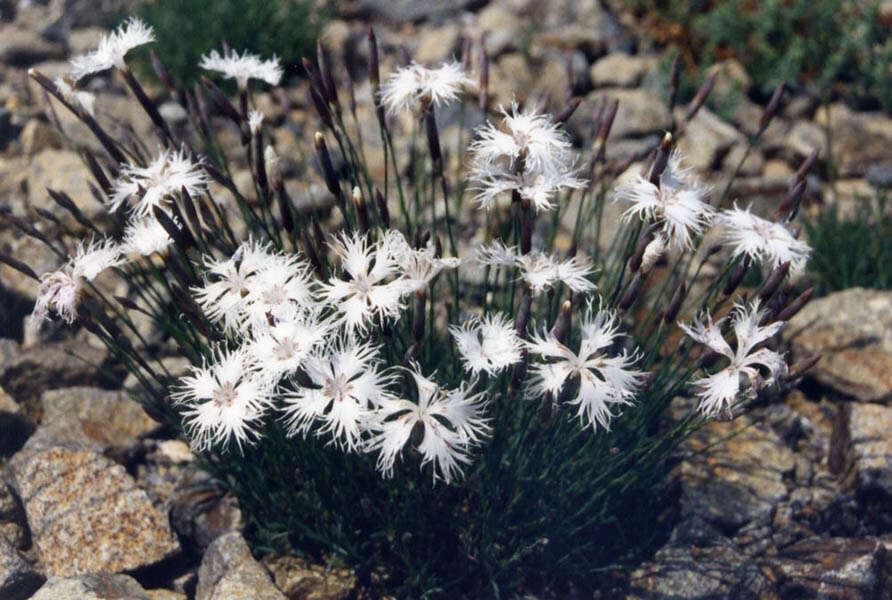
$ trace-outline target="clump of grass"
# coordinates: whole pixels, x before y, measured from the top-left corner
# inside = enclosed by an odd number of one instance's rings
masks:
[[[258,52],[265,56],[278,55],[288,75],[300,74],[300,59],[311,53],[325,19],[325,9],[320,10],[312,0],[280,0],[268,2],[249,0],[222,0],[210,2],[199,0],[157,0],[141,4],[139,14],[154,29],[157,38],[156,51],[165,58],[165,65],[179,87],[194,84],[199,76],[195,68],[201,56],[225,41],[236,51]],[[147,75],[152,71],[148,61],[142,61],[143,70]]]
[[[853,287],[861,287],[877,289],[892,289],[892,212],[887,208],[888,192],[877,189],[875,198],[861,198],[852,215],[842,216],[836,203],[821,208],[813,217],[806,219],[804,225],[810,243],[814,249],[808,267],[809,274],[817,293],[823,295]]]
[[[709,419],[729,415],[768,384],[786,384],[799,373],[770,348],[771,339],[811,292],[791,301],[782,289],[788,272],[802,266],[809,249],[789,232],[810,162],[798,172],[773,222],[724,205],[729,191],[710,197],[673,149],[685,123],[665,134],[634,182],[615,188],[616,178],[627,166],[608,161],[610,128],[618,105],[602,106],[580,157],[561,128],[580,102],[573,100],[552,115],[514,105],[496,113],[487,101],[488,65],[482,52],[476,84],[460,62],[430,68],[411,63],[381,81],[374,35],[368,36],[369,115],[378,122],[378,140],[363,139],[352,84],[341,88],[322,50],[307,62],[307,91],[320,123],[312,147],[331,204],[298,208],[289,195],[247,78],[277,83],[277,65],[254,55],[218,55],[212,68],[239,80],[235,102],[211,81],[174,95],[184,103],[192,127],[175,135],[126,64],[125,54],[151,40],[151,31],[132,20],[79,63],[81,75],[116,67],[153,122],[162,151],[151,159],[142,140],[112,138],[80,103],[83,97],[33,71],[30,76],[92,129],[105,150],[104,156],[85,155],[97,196],[112,212],[110,222],[88,221],[65,192],[51,191],[52,199],[83,227],[77,233],[43,210],[40,228],[12,214],[5,217],[69,262],[42,278],[33,320],[56,316],[98,335],[141,385],[147,410],[191,442],[201,465],[237,497],[247,522],[245,532],[257,553],[293,552],[350,566],[364,592],[378,597],[497,596],[596,589],[605,570],[631,567],[665,537],[658,510],[674,447]],[[436,122],[440,105],[475,99],[496,121],[447,141]],[[671,423],[664,414],[674,396],[697,394],[699,405]],[[111,297],[93,280],[108,270],[128,284],[128,295]],[[172,378],[162,358],[183,355],[194,365],[186,377]],[[603,207],[614,198],[629,205],[625,219],[607,223]],[[713,225],[725,228],[724,245],[701,249],[705,230]],[[165,337],[148,341],[132,317],[146,315]],[[250,169],[253,187],[246,195],[232,181],[238,164]],[[241,134],[239,148],[222,148],[217,133],[233,126]],[[684,120],[693,119],[710,92],[706,84],[687,107]],[[747,145],[752,149],[778,107],[774,100]],[[748,273],[757,277],[752,298],[736,293]],[[38,276],[14,257],[0,254],[1,261],[38,280]],[[368,164],[371,143],[380,144],[384,165]],[[233,198],[225,204],[211,189],[213,180]],[[700,276],[719,252],[712,275]],[[559,233],[570,247],[556,247]]]

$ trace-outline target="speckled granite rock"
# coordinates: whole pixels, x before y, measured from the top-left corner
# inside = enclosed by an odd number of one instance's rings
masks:
[[[145,492],[139,489],[123,467],[92,451],[52,446],[11,464],[11,483],[22,500],[37,554],[47,574],[65,577],[97,572],[118,572],[152,565],[175,554],[181,548],[172,533],[167,517],[152,506]]]
[[[14,398],[20,401],[24,398],[36,398],[46,390],[95,383],[100,380],[101,376],[94,365],[101,364],[109,354],[105,348],[99,348],[76,339],[47,343],[32,347],[17,347],[8,360],[0,360],[0,385]]]
[[[789,496],[785,477],[793,474],[796,464],[794,454],[773,430],[763,424],[755,424],[745,415],[728,422],[717,421],[709,424],[683,443],[680,450],[691,455],[679,465],[679,475],[682,488],[682,512],[701,516],[723,531],[734,531],[757,518],[770,514],[781,500]],[[709,446],[709,452],[700,452]]]
[[[51,577],[30,600],[153,600],[146,592],[137,581],[126,575],[96,574],[70,578]]]
[[[350,594],[355,584],[355,576],[350,570],[336,568],[328,569],[321,565],[310,565],[300,558],[292,556],[282,556],[280,557],[267,557],[262,562],[270,570],[277,585],[290,600],[345,600]]]
[[[892,291],[851,288],[810,302],[788,323],[784,335],[791,343],[794,360],[817,353],[824,355],[810,373],[817,381],[842,393],[866,402],[884,402],[892,399]]]
[[[29,542],[26,520],[23,508],[11,489],[6,482],[0,480],[0,538],[4,538],[16,548],[21,549],[25,548]]]
[[[286,600],[285,596],[273,583],[269,574],[264,567],[254,560],[246,543],[239,533],[235,532],[218,537],[210,546],[204,556],[198,575],[198,583],[195,596],[196,600],[242,600],[248,598],[255,600]]]
[[[838,600],[858,600],[887,598],[892,585],[892,557],[880,541],[871,539],[829,538],[804,540],[784,550],[771,566],[779,581],[783,598],[822,598]]]
[[[0,534],[0,597],[4,600],[23,600],[30,597],[41,585],[44,581],[44,577],[37,573],[24,557]]]
[[[878,404],[866,403],[850,403],[840,425],[835,432],[836,436],[835,442],[846,447],[844,480],[851,489],[860,494],[879,494],[887,499],[892,499],[892,432],[892,408]]]

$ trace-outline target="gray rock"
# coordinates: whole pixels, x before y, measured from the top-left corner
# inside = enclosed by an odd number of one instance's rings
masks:
[[[786,598],[831,598],[841,600],[860,600],[870,598],[885,598],[892,587],[892,564],[889,553],[879,540],[842,538],[819,539],[815,538],[801,541],[787,548],[775,559],[769,563],[780,583],[781,597]]]
[[[679,141],[678,145],[687,164],[703,172],[708,171],[720,165],[722,159],[735,144],[743,144],[744,140],[739,132],[706,107],[702,107],[691,121],[687,123],[686,133]],[[678,108],[677,117],[680,122],[684,115],[684,110]]]
[[[92,176],[80,157],[77,153],[67,150],[46,149],[34,155],[31,161],[28,185],[30,206],[49,210],[73,226],[77,223],[66,210],[58,206],[49,196],[47,189],[63,192],[69,195],[77,207],[89,218],[99,217],[107,214],[107,210],[92,195],[87,183],[92,180]]]
[[[678,474],[681,485],[681,510],[683,515],[697,515],[723,531],[735,531],[749,523],[772,514],[778,504],[789,495],[785,478],[794,473],[796,464],[794,454],[772,429],[745,416],[740,416],[731,421],[716,421],[708,424],[683,443],[680,449],[687,456],[678,467]]]
[[[610,103],[616,98],[619,102],[617,113],[611,131],[609,140],[632,136],[659,134],[670,126],[672,117],[663,99],[654,93],[643,89],[604,88],[589,93],[567,125],[569,130],[583,139],[593,136],[597,133],[593,131],[593,113],[603,97]]]
[[[538,3],[539,10],[531,15],[536,21],[536,33],[533,37],[533,52],[545,48],[565,50],[571,48],[581,51],[591,58],[615,51],[631,53],[635,46],[634,36],[612,13],[597,2],[579,2],[575,0],[554,0],[551,3]]]
[[[892,187],[892,163],[886,162],[878,162],[870,165],[866,172],[866,179],[873,186],[881,188],[888,188]]]
[[[151,596],[142,588],[136,580],[129,576],[121,574],[107,574],[103,573],[70,578],[56,577],[51,577],[30,600],[153,600]]]
[[[37,573],[24,557],[0,534],[0,598],[7,600],[23,600],[30,597],[41,585],[44,581],[44,577]]]
[[[456,14],[475,2],[475,0],[358,0],[354,3],[348,2],[340,10],[352,16],[363,16],[367,18],[380,18],[396,22],[412,22],[425,20],[442,19]]]
[[[0,480],[0,539],[4,538],[16,548],[21,550],[26,548],[30,542],[24,510],[19,500],[5,481]]]
[[[835,431],[833,445],[844,447],[845,456],[842,465],[844,480],[848,488],[863,496],[875,495],[892,500],[892,435],[892,408],[874,403],[848,403]]]
[[[863,176],[870,164],[889,159],[889,150],[892,146],[892,117],[882,112],[855,112],[842,103],[836,103],[825,109],[818,110],[814,118],[818,125],[829,130],[835,167],[839,177]]]
[[[589,74],[592,84],[596,87],[632,87],[638,85],[647,73],[656,68],[658,60],[655,56],[644,56],[632,55],[621,52],[615,52],[607,55],[597,60],[589,69]]]
[[[16,26],[4,26],[3,34],[0,38],[0,62],[11,66],[22,67],[27,67],[47,59],[64,57],[64,50],[61,45],[50,42],[34,31]]]
[[[355,575],[349,570],[310,564],[300,558],[292,556],[265,557],[263,563],[270,571],[276,584],[288,598],[297,598],[309,600],[345,600],[349,597],[356,583]]]
[[[153,565],[177,553],[181,548],[173,535],[167,517],[152,506],[145,492],[139,488],[123,467],[92,451],[53,447],[18,459],[17,454],[10,465],[11,484],[22,500],[38,557],[48,574],[64,577],[93,573],[126,571]]]
[[[184,470],[181,466],[177,471],[181,474],[169,498],[169,510],[174,528],[185,545],[199,552],[203,552],[220,536],[236,531],[242,526],[242,515],[235,498],[218,487],[207,473],[192,469]]]
[[[19,348],[8,358],[0,360],[0,385],[11,395],[18,400],[33,398],[46,390],[55,388],[94,384],[99,380],[100,376],[95,366],[103,363],[108,354],[106,349],[93,346],[78,340],[66,340],[66,341],[47,343],[27,348]]]
[[[27,122],[22,130],[20,137],[23,151],[26,156],[32,156],[41,151],[48,149],[61,149],[64,145],[64,141],[58,129],[40,119],[32,119]]]
[[[73,387],[46,391],[41,397],[44,413],[44,417],[39,430],[45,427],[52,427],[66,438],[82,437],[98,443],[104,450],[109,448],[121,450],[131,447],[140,439],[157,430],[161,426],[149,417],[140,405],[133,400],[126,392],[105,390],[89,387]]]
[[[811,377],[837,391],[864,402],[883,402],[892,399],[892,291],[851,288],[810,302],[788,323],[784,335],[791,344],[794,361],[820,352],[822,358],[810,372]]]
[[[263,566],[253,559],[247,544],[238,532],[233,532],[217,538],[207,550],[203,558],[198,577],[198,583],[195,595],[196,600],[241,600],[247,598],[258,600],[285,600],[285,596],[273,583],[269,574]]]
[[[497,58],[505,52],[520,50],[523,42],[524,22],[517,12],[504,5],[497,3],[490,3],[477,14],[477,25],[486,36],[485,41],[487,51],[491,59]]]
[[[0,386],[0,428],[4,433],[0,440],[0,457],[11,455],[21,447],[34,430],[33,424],[27,419],[16,402]]]

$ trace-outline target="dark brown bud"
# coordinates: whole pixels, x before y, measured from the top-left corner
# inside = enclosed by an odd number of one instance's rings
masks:
[[[694,98],[688,106],[684,119],[686,121],[690,121],[696,114],[706,101],[714,86],[719,72],[715,69],[712,74],[707,78],[698,90]]]
[[[300,239],[302,247],[307,258],[317,274],[321,277],[323,269],[320,260],[313,243],[311,241],[305,230],[301,230],[300,235]]]
[[[313,86],[310,86],[307,91],[308,98],[310,102],[314,107],[319,117],[323,124],[330,129],[334,129],[332,117],[328,107],[319,93]]]
[[[47,188],[48,193],[55,203],[70,213],[78,223],[87,228],[95,230],[95,226],[87,219],[69,196],[65,192],[57,191]]]
[[[571,324],[572,304],[571,300],[565,300],[560,307],[552,332],[558,342],[564,343],[569,333]]]
[[[369,59],[368,63],[369,79],[372,85],[372,89],[376,92],[380,84],[379,60],[378,51],[378,47],[374,29],[370,26],[368,30],[367,38],[369,47]]]
[[[668,324],[674,321],[677,317],[686,295],[686,284],[683,280],[674,293],[666,310],[663,315],[664,322]]]
[[[196,247],[196,242],[190,231],[185,227],[181,229],[176,225],[168,214],[159,206],[153,206],[153,214],[157,220],[174,241],[175,244],[184,252],[190,248]]]
[[[382,224],[385,228],[390,228],[390,215],[386,200],[380,191],[376,188],[374,191],[375,202],[377,207],[379,216]]]
[[[565,107],[552,118],[552,122],[556,124],[561,124],[566,122],[574,113],[582,102],[582,98],[577,97],[570,100]]]
[[[773,216],[775,220],[779,219],[786,216],[789,221],[796,213],[807,185],[806,179],[802,179],[795,182],[793,186],[774,212]]]
[[[815,354],[794,363],[789,369],[789,375],[790,379],[794,379],[803,375],[812,369],[822,357],[822,354]]]
[[[790,269],[791,261],[786,261],[772,270],[772,271],[764,283],[762,288],[758,294],[763,304],[768,302],[782,283]]]
[[[420,344],[424,337],[426,320],[425,308],[427,296],[426,290],[422,289],[415,292],[413,299],[413,326],[412,324],[413,339],[416,343]]]
[[[337,176],[334,170],[324,136],[321,132],[315,132],[314,141],[317,154],[323,173],[328,190],[334,197],[340,197],[340,187]]]
[[[655,237],[655,230],[653,226],[649,226],[640,237],[637,242],[635,249],[628,262],[629,271],[637,272],[641,267],[643,256],[648,246]]]
[[[150,59],[154,70],[163,84],[167,87],[170,92],[176,92],[176,86],[169,72],[153,48],[149,50],[150,54]]]
[[[330,105],[335,107],[337,111],[340,111],[340,105],[334,81],[329,62],[326,57],[324,49],[322,45],[321,40],[317,40],[317,62],[321,78],[325,98]]]
[[[673,141],[673,137],[670,132],[666,132],[662,138],[648,176],[649,181],[653,184],[658,186],[661,176],[665,170],[671,153]]]
[[[644,282],[645,277],[640,272],[636,272],[621,299],[619,305],[620,310],[626,310],[632,306],[638,297]]]
[[[679,87],[681,61],[680,63],[681,54],[677,53],[674,58],[671,66],[670,73],[668,91],[668,101],[669,111],[672,112],[677,100],[677,95]]]
[[[737,288],[743,280],[751,264],[750,256],[745,256],[741,262],[733,272],[724,287],[722,293],[725,297],[729,297]]]
[[[87,165],[97,183],[105,193],[107,196],[111,191],[111,185],[107,177],[93,154],[88,150],[84,150],[83,154],[87,163]]]
[[[485,37],[481,36],[480,45],[478,56],[479,84],[479,105],[481,110],[485,112],[489,101],[489,92],[488,88],[489,80],[489,57],[485,43]]]
[[[600,144],[602,148],[608,137],[618,110],[619,100],[615,99],[609,106],[599,129],[596,140],[596,144]]]
[[[32,269],[28,265],[4,253],[0,253],[0,262],[4,263],[14,269],[29,277],[39,281],[40,279]]]
[[[433,106],[429,106],[425,112],[424,119],[428,147],[434,167],[435,174],[438,176],[442,175],[443,167],[443,160],[434,110]]]
[[[770,100],[760,118],[758,131],[757,135],[761,135],[769,125],[771,121],[777,113],[780,106],[780,103],[785,92],[786,86],[785,82],[781,82],[775,89]]]
[[[280,178],[279,183],[275,188],[280,217],[284,229],[290,234],[294,229],[294,225],[292,213],[292,202],[290,196]]]
[[[241,128],[243,117],[236,108],[216,85],[209,79],[205,76],[201,76],[202,85],[209,91],[212,99],[219,109],[238,126]]]
[[[808,173],[813,167],[819,156],[819,150],[815,148],[803,162],[798,169],[790,186],[791,188],[795,186],[797,182],[805,180]]]
[[[785,322],[789,320],[801,310],[808,301],[814,292],[814,286],[806,290],[796,298],[775,316],[775,321]]]

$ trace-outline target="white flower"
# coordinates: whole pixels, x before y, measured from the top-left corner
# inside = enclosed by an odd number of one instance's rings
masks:
[[[349,276],[349,280],[331,278],[327,284],[322,284],[322,294],[327,303],[341,313],[341,321],[348,332],[353,332],[358,329],[364,330],[369,321],[375,316],[381,318],[397,316],[401,305],[400,300],[404,290],[403,284],[400,280],[384,281],[398,274],[398,265],[388,249],[379,244],[370,244],[365,235],[355,232],[351,235],[343,234],[331,243],[331,247],[340,258],[343,271]]]
[[[450,326],[449,330],[454,339],[466,369],[476,374],[483,371],[491,375],[521,360],[522,342],[516,333],[513,325],[506,316],[500,313],[491,313],[481,318],[473,317],[461,324]]]
[[[384,477],[392,476],[395,460],[410,439],[414,428],[420,427],[424,433],[417,448],[422,457],[421,467],[428,463],[434,463],[433,474],[434,481],[441,478],[448,484],[460,473],[462,466],[471,462],[468,454],[471,448],[480,443],[490,430],[487,418],[482,415],[485,402],[483,394],[472,394],[473,382],[464,383],[454,390],[446,390],[422,375],[416,363],[410,371],[417,389],[418,402],[395,398],[385,398],[376,412],[376,417],[370,427],[378,433],[367,443],[366,452],[380,451],[376,465]]]
[[[517,173],[505,169],[502,164],[487,162],[475,159],[470,168],[468,178],[472,185],[469,189],[475,193],[475,199],[482,209],[489,210],[499,198],[511,199],[508,193],[517,191],[521,198],[527,199],[537,211],[549,211],[555,207],[554,199],[564,189],[580,189],[586,186],[586,182],[575,176],[574,171],[569,169],[537,171],[532,169]]]
[[[498,266],[514,266],[521,270],[521,277],[530,286],[531,292],[535,295],[560,282],[564,284],[574,292],[581,293],[592,291],[596,287],[588,278],[593,272],[592,264],[576,256],[561,260],[554,256],[535,251],[521,256],[514,247],[507,247],[501,242],[497,240],[490,245],[479,248],[477,252],[477,260],[483,264]]]
[[[273,86],[278,85],[284,72],[275,54],[272,59],[262,60],[259,55],[251,54],[246,51],[240,56],[237,51],[228,56],[221,55],[217,50],[213,50],[209,55],[202,55],[199,65],[202,69],[217,71],[221,73],[227,78],[235,79],[240,90],[245,90],[249,79],[259,79]]]
[[[617,188],[615,200],[630,202],[631,206],[625,212],[623,216],[626,220],[636,216],[643,221],[653,221],[661,225],[660,234],[667,245],[688,250],[693,248],[695,238],[702,234],[711,221],[715,212],[713,208],[702,200],[708,190],[697,181],[690,169],[682,169],[680,165],[681,159],[679,152],[675,151],[671,155],[667,165],[661,176],[659,186],[652,184],[647,178],[640,175],[631,183]]]
[[[90,116],[95,116],[95,95],[87,91],[77,90],[63,77],[57,77],[54,82],[56,87],[59,92],[68,103],[74,105],[80,105]]]
[[[209,450],[216,446],[226,446],[233,440],[239,449],[259,436],[260,421],[271,402],[269,388],[250,365],[244,349],[233,351],[217,350],[213,363],[202,367],[192,367],[191,374],[180,379],[179,391],[171,394],[171,398],[184,408],[185,427],[195,448],[200,451]]]
[[[477,132],[477,138],[468,149],[474,154],[468,176],[472,190],[476,191],[476,199],[482,208],[489,209],[497,198],[515,190],[523,198],[529,200],[537,210],[551,210],[554,206],[554,198],[562,189],[578,189],[586,187],[586,182],[576,176],[576,160],[568,135],[553,122],[550,115],[539,113],[535,110],[520,112],[516,103],[512,103],[510,111],[502,109],[503,118],[501,127],[488,123]]]
[[[273,325],[263,328],[259,327],[246,347],[249,359],[258,369],[262,377],[273,383],[277,383],[285,375],[296,372],[308,356],[323,343],[334,327],[331,322],[320,318],[319,314],[294,311],[289,317],[281,319]]]
[[[221,322],[227,331],[238,329],[243,320],[244,299],[250,292],[250,277],[260,269],[268,256],[262,245],[249,240],[240,246],[229,259],[216,260],[211,257],[204,258],[208,279],[201,287],[193,287],[191,291],[206,316],[212,320]]]
[[[313,298],[312,281],[309,265],[295,254],[271,253],[262,248],[254,255],[257,262],[252,274],[248,278],[246,290],[241,303],[242,317],[241,329],[248,329],[259,324],[266,324],[271,317],[278,320],[288,319],[294,310],[306,310],[313,307]]]
[[[636,359],[635,355],[624,352],[616,357],[604,354],[619,336],[617,315],[609,311],[600,311],[595,314],[589,303],[580,326],[581,339],[578,354],[559,342],[551,332],[545,335],[533,335],[526,345],[529,351],[552,361],[532,365],[532,393],[537,396],[549,393],[557,400],[567,385],[578,386],[572,398],[568,403],[577,407],[577,415],[583,424],[597,430],[598,426],[609,429],[609,421],[613,416],[612,407],[616,405],[628,405],[642,384],[646,374],[631,368]]]
[[[87,54],[73,58],[70,62],[72,66],[71,76],[76,81],[87,75],[105,70],[112,67],[124,71],[128,68],[124,60],[126,54],[132,49],[155,40],[152,28],[139,19],[134,17],[121,25],[113,33],[102,36],[97,49]]]
[[[459,62],[448,62],[435,69],[427,68],[415,62],[392,73],[382,85],[380,90],[381,100],[391,114],[403,109],[416,111],[422,106],[429,103],[437,106],[456,100],[464,88],[474,86],[474,82],[466,75]]]
[[[283,410],[289,435],[301,434],[305,436],[314,424],[321,423],[316,435],[331,434],[333,442],[350,451],[358,450],[374,407],[379,406],[387,396],[385,388],[391,379],[377,369],[376,347],[370,344],[360,344],[353,340],[338,339],[304,359],[301,367],[312,383],[313,387],[297,387],[295,391],[286,393],[282,396],[286,406]]]
[[[749,312],[744,304],[736,304],[730,316],[736,340],[736,347],[733,351],[721,332],[721,328],[724,318],[714,323],[708,313],[706,323],[695,321],[689,326],[679,323],[680,328],[689,336],[730,360],[730,364],[722,370],[693,382],[702,388],[698,393],[700,400],[699,410],[706,415],[714,415],[730,407],[740,394],[741,376],[745,376],[750,385],[749,394],[754,395],[763,384],[770,383],[786,371],[786,363],[780,354],[766,348],[755,350],[757,346],[773,336],[783,327],[784,322],[777,322],[764,326],[759,325],[765,313],[759,310],[759,301],[755,300]],[[769,373],[769,379],[763,382],[757,366],[765,367]]]
[[[445,268],[458,268],[461,259],[456,258],[436,258],[433,244],[429,243],[425,248],[416,249],[411,247],[400,232],[396,230],[388,230],[384,235],[381,243],[383,251],[389,254],[397,264],[404,295],[424,288]]]
[[[572,147],[569,137],[552,119],[551,115],[541,113],[535,109],[520,111],[515,101],[507,111],[503,106],[500,110],[503,116],[501,128],[489,122],[477,131],[477,139],[470,145],[470,149],[478,160],[486,162],[507,162],[507,167],[513,167],[518,159],[523,158],[524,169],[539,173],[554,171],[561,172],[572,166],[573,160]]]
[[[804,268],[811,250],[807,243],[796,239],[784,226],[753,215],[749,209],[741,209],[736,206],[732,209],[725,210],[718,214],[716,222],[725,226],[725,242],[730,245],[735,256],[746,255],[767,265],[774,268],[785,262],[791,262],[791,272],[799,272]]]
[[[125,229],[121,249],[123,253],[134,253],[145,256],[158,252],[163,252],[173,241],[167,231],[153,215],[145,218],[131,220]],[[176,223],[175,217],[169,217]]]
[[[183,188],[191,195],[196,195],[202,192],[207,183],[207,176],[199,164],[193,163],[186,155],[185,151],[176,152],[165,150],[146,167],[138,167],[134,165],[125,165],[120,176],[114,183],[109,202],[109,210],[113,211],[132,197],[135,198],[134,215],[141,218],[152,216],[152,209],[156,206],[163,206],[174,195],[180,193]]]
[[[105,269],[122,264],[121,250],[113,240],[106,239],[101,241],[80,242],[77,246],[75,254],[66,266],[61,269],[43,275],[33,310],[29,318],[33,322],[38,323],[49,318],[49,310],[54,309],[61,319],[70,324],[75,320],[77,313],[77,306],[83,294],[84,281],[92,281]]]

